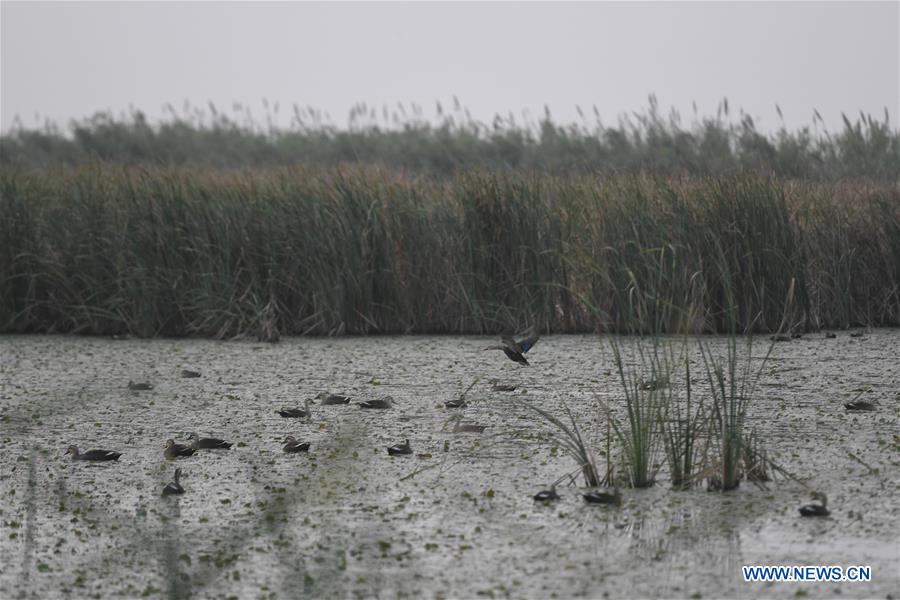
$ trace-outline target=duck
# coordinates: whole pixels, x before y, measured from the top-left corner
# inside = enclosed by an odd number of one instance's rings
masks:
[[[162,496],[176,495],[186,493],[180,483],[181,469],[176,467],[174,474],[174,480],[165,485],[162,491]]]
[[[320,401],[322,405],[348,405],[351,399],[349,396],[337,394],[333,394],[326,392],[321,392],[315,397]]]
[[[166,447],[164,453],[165,457],[170,460],[180,457],[188,457],[193,455],[196,451],[194,448],[188,445],[178,444],[171,439],[166,440]]]
[[[514,336],[502,336],[500,345],[489,346],[484,350],[493,350],[497,349],[502,350],[509,359],[515,362],[525,365],[530,365],[524,355],[533,347],[540,337],[535,327],[533,326]]]
[[[800,515],[806,517],[822,517],[827,516],[831,513],[827,508],[827,496],[821,492],[812,492],[811,497],[815,500],[819,500],[821,504],[809,504],[799,507]]]
[[[849,411],[863,412],[864,411],[875,411],[876,407],[874,403],[864,400],[853,400],[844,404],[845,409]]]
[[[310,403],[309,399],[306,399],[304,403],[304,409],[294,408],[288,408],[290,409],[283,408],[277,411],[280,416],[286,418],[306,418],[311,416],[311,412],[309,407]]]
[[[129,390],[136,391],[145,391],[153,389],[153,385],[147,382],[134,382],[130,380],[127,386]]]
[[[792,338],[788,335],[772,335],[774,336],[770,336],[770,340],[774,341],[775,342],[787,342],[791,341]]]
[[[458,413],[446,421],[442,429],[445,430],[448,424],[452,422],[454,425],[451,431],[453,433],[483,433],[486,428],[487,427],[483,425],[463,423],[461,414]]]
[[[180,372],[180,376],[183,378],[197,378],[201,377],[201,373],[197,371],[185,369]]]
[[[463,396],[458,398],[449,400],[444,402],[444,406],[449,409],[456,408],[463,408],[469,405]]]
[[[393,405],[393,398],[390,396],[386,396],[382,398],[364,401],[359,403],[359,407],[367,409],[390,409]]]
[[[200,438],[197,433],[191,432],[188,437],[188,440],[192,440],[190,445],[194,450],[203,449],[229,449],[234,444],[218,438]]]
[[[833,332],[826,332],[825,334],[825,338],[828,339],[832,339],[837,337],[837,335]]]
[[[407,438],[403,444],[397,444],[393,446],[388,447],[387,450],[388,454],[392,456],[397,455],[407,455],[412,454],[412,450],[408,439]]]
[[[864,336],[864,333],[861,331],[855,331],[850,333],[850,337],[858,338]]]
[[[284,444],[283,451],[286,453],[292,453],[307,452],[310,447],[310,442],[299,442],[292,436],[287,436],[284,440]]]
[[[547,502],[560,499],[560,497],[556,491],[555,484],[550,489],[544,490],[539,492],[533,496],[534,501],[541,502]]]
[[[66,455],[72,454],[74,460],[92,461],[96,462],[101,461],[117,461],[122,454],[118,452],[108,450],[98,449],[89,450],[83,453],[79,453],[77,446],[71,445],[67,448]]]
[[[517,389],[517,385],[499,382],[498,380],[492,380],[492,390],[500,392],[512,392]]]
[[[597,490],[593,490],[582,495],[585,501],[586,502],[592,504],[603,504],[621,506],[621,495],[618,488],[614,488],[612,492],[605,492]]]

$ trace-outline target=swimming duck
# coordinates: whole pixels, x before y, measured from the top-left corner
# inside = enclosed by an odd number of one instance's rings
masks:
[[[837,337],[835,333],[833,332],[826,332],[825,334],[825,338],[828,339],[832,339]]]
[[[229,449],[233,444],[218,438],[201,438],[195,433],[190,433],[187,440],[192,440],[190,445],[194,450],[203,449]]]
[[[74,445],[70,445],[66,451],[66,455],[71,454],[73,455],[73,460],[94,461],[116,461],[121,455],[121,453],[113,451],[98,449],[90,450],[83,453],[79,453],[78,448]]]
[[[316,397],[320,401],[322,405],[336,405],[349,404],[351,398],[348,396],[324,392],[320,392]]]
[[[384,398],[369,400],[358,403],[361,408],[370,409],[388,409],[392,407],[393,403],[393,398],[390,396],[385,396]]]
[[[183,378],[197,378],[201,377],[201,372],[185,369],[181,371],[180,376]]]
[[[534,495],[533,498],[535,501],[542,502],[547,502],[560,499],[560,497],[557,493],[554,484],[550,489],[541,491]]]
[[[516,390],[517,386],[513,384],[502,383],[496,380],[492,380],[492,390],[500,392],[512,392]]]
[[[613,492],[603,492],[598,490],[594,490],[582,495],[586,503],[601,504],[614,505],[618,506],[621,505],[621,495],[618,488],[614,488]]]
[[[852,400],[852,401],[845,403],[844,406],[848,411],[855,411],[859,412],[866,411],[872,411],[876,410],[874,403],[864,400]]]
[[[186,493],[184,489],[181,485],[180,482],[181,469],[176,467],[174,474],[174,481],[170,482],[163,488],[162,493],[163,496],[173,495]]]
[[[153,389],[153,385],[149,383],[145,382],[134,382],[130,380],[127,386],[129,390],[136,391],[144,391]]]
[[[501,338],[501,344],[487,347],[485,350],[499,349],[512,361],[525,365],[529,364],[524,354],[528,352],[539,339],[539,335],[533,326],[525,331],[513,337],[505,336]]]
[[[449,400],[444,402],[444,406],[447,408],[463,408],[467,406],[467,402],[463,396],[458,398]]]
[[[858,338],[859,337],[863,337],[864,335],[864,333],[860,331],[855,331],[850,333],[850,337]]]
[[[393,446],[388,447],[387,451],[389,455],[407,455],[412,454],[411,447],[407,438],[403,444],[397,444]]]
[[[281,416],[287,418],[304,418],[312,416],[309,406],[310,402],[308,398],[304,402],[304,409],[295,408],[291,409],[287,409],[283,408],[276,412]]]
[[[310,447],[310,442],[299,442],[292,436],[287,436],[284,440],[284,444],[283,451],[286,453],[292,453],[307,452]]]
[[[446,430],[447,425],[452,422],[455,425],[451,431],[453,433],[483,433],[487,426],[482,425],[463,423],[462,420],[463,418],[461,414],[457,413],[449,419],[445,423],[442,429]]]
[[[167,459],[174,459],[180,457],[188,457],[193,455],[197,451],[189,445],[177,444],[171,439],[166,440],[166,446],[164,454]]]
[[[827,516],[831,513],[827,508],[827,498],[825,494],[820,492],[813,492],[811,496],[815,500],[819,500],[822,504],[810,504],[802,506],[798,509],[801,515],[805,517],[812,517]]]

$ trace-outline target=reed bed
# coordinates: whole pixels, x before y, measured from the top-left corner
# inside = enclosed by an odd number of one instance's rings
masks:
[[[782,122],[775,132],[760,130],[751,115],[729,108],[728,99],[722,99],[714,116],[694,114],[686,118],[660,107],[652,94],[646,108],[621,116],[616,124],[603,123],[596,108],[580,110],[577,121],[565,124],[555,121],[548,107],[542,115],[498,115],[490,122],[475,120],[459,101],[445,108],[438,102],[430,115],[421,105],[376,106],[360,103],[351,110],[345,125],[339,125],[315,108],[294,106],[288,116],[275,104],[264,103],[262,116],[237,103],[229,110],[214,106],[168,106],[162,119],[153,123],[139,110],[123,115],[100,112],[62,127],[51,122],[35,129],[18,124],[0,138],[0,166],[38,166],[87,164],[99,160],[128,165],[169,165],[235,168],[304,164],[332,166],[349,163],[406,168],[438,176],[450,176],[474,167],[507,170],[582,173],[600,170],[611,172],[647,170],[666,175],[717,175],[744,169],[784,177],[830,181],[852,178],[900,182],[900,130],[891,124],[887,110],[882,118],[863,113],[844,117],[842,129],[830,132],[815,110],[810,125],[789,131]]]
[[[531,323],[545,332],[726,332],[731,318],[763,331],[900,324],[900,192],[894,184],[794,182],[745,173],[710,177],[666,177],[646,174],[558,175],[470,170],[441,180],[375,167],[308,167],[235,170],[165,167],[92,166],[40,170],[0,167],[0,331],[230,337],[254,336],[271,341],[284,334],[491,333]],[[642,311],[633,310],[635,296],[651,289],[655,300]],[[787,310],[783,301],[791,290],[795,300]]]

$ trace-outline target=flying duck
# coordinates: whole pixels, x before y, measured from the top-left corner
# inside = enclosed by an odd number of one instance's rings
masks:
[[[528,352],[539,339],[539,335],[533,326],[523,332],[512,337],[508,336],[502,336],[500,345],[489,346],[484,350],[490,350],[497,349],[502,350],[509,359],[515,362],[526,365],[529,364],[524,354]]]

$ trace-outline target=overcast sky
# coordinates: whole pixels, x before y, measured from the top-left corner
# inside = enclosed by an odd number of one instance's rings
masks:
[[[855,116],[862,110],[882,118],[886,107],[895,128],[900,110],[900,2],[823,2],[447,3],[43,3],[2,1],[2,81],[0,127],[7,131],[17,114],[29,127],[47,117],[61,123],[102,110],[123,111],[132,106],[158,118],[165,103],[205,105],[209,100],[228,110],[237,101],[251,106],[261,116],[263,98],[280,103],[285,122],[292,103],[328,110],[335,124],[345,125],[350,107],[359,100],[375,105],[417,102],[432,116],[436,100],[448,107],[454,93],[474,117],[488,122],[496,112],[540,115],[546,103],[558,121],[576,120],[576,104],[587,110],[596,105],[606,123],[615,123],[617,115],[646,108],[648,94],[655,93],[663,110],[675,106],[689,122],[695,100],[701,115],[712,115],[724,96],[733,109],[742,107],[766,129],[781,125],[774,106],[779,103],[788,127],[809,125],[816,108],[831,129],[839,128],[841,111]]]

